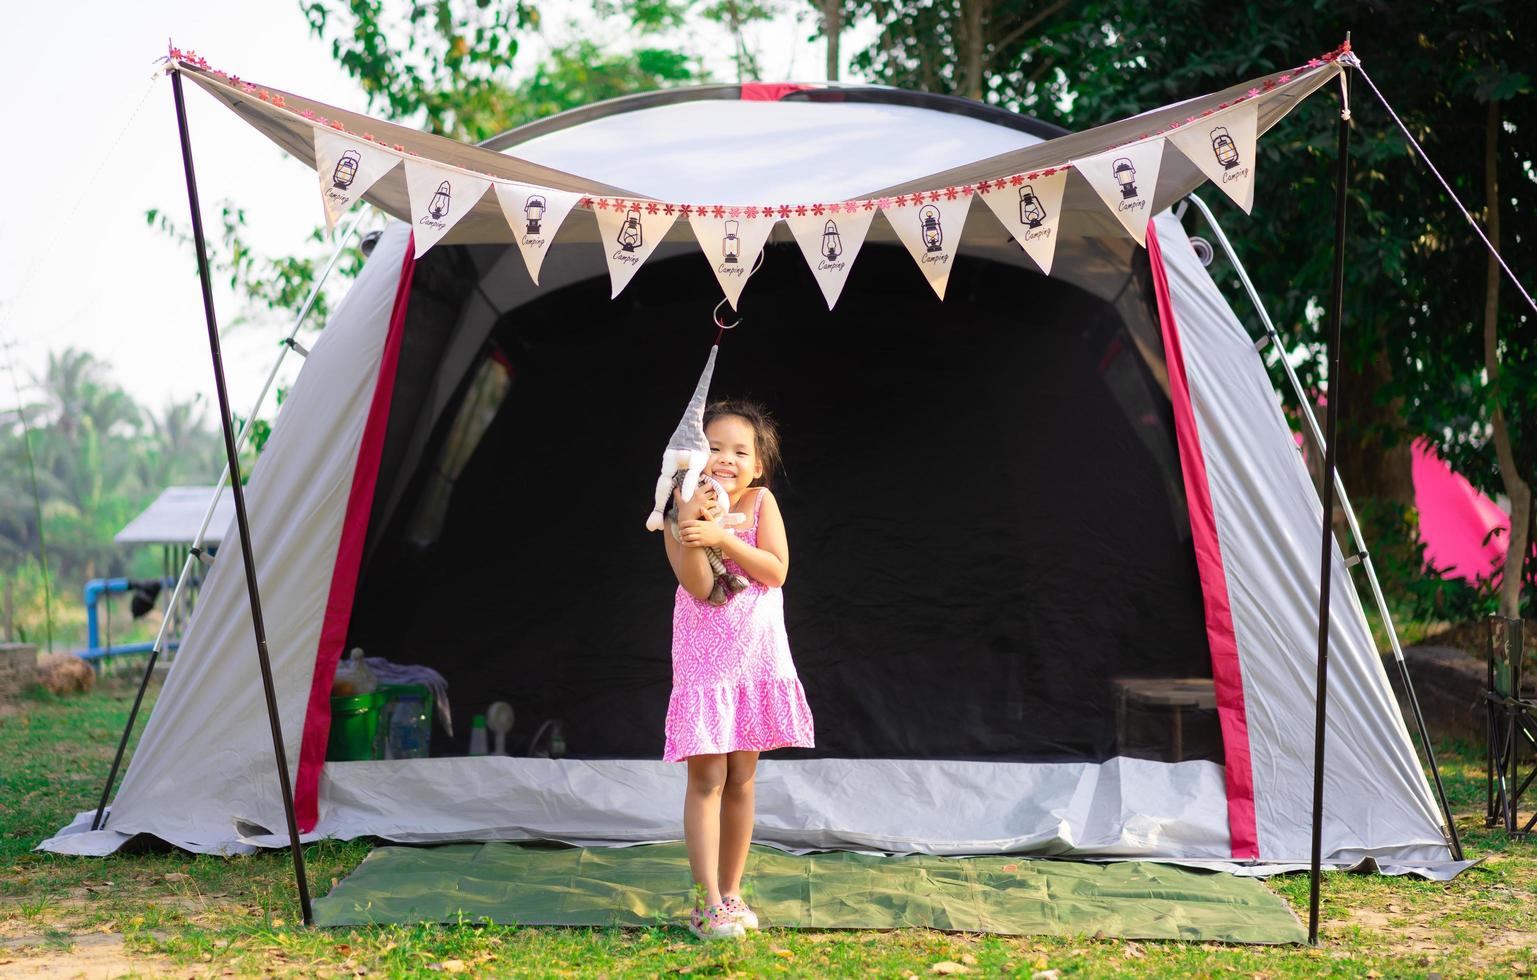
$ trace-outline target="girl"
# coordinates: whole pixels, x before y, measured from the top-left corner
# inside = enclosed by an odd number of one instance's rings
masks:
[[[741,901],[740,888],[754,824],[754,774],[759,752],[784,746],[813,747],[813,720],[790,654],[783,616],[782,587],[789,567],[786,533],[778,505],[765,485],[779,462],[778,430],[759,405],[742,401],[724,401],[706,407],[703,426],[712,451],[706,472],[725,489],[725,501],[702,489],[686,504],[676,492],[681,542],[662,534],[671,567],[678,581],[673,620],[673,687],[666,719],[664,761],[687,760],[688,778],[684,810],[684,827],[692,877],[708,903],[691,911],[690,930],[699,938],[738,938],[758,927],[757,916]],[[715,580],[703,548],[721,548],[727,569],[749,579],[749,587],[718,607],[706,602]],[[752,515],[740,529],[726,529],[714,521],[725,510]]]

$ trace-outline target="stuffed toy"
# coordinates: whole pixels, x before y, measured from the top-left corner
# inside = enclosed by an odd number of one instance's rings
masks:
[[[707,600],[712,605],[723,605],[733,596],[747,587],[749,583],[745,577],[730,573],[724,563],[724,556],[720,548],[710,547],[704,549],[707,560],[715,577],[715,581]],[[703,474],[698,480],[696,486],[701,492],[713,490],[714,500],[725,503],[728,499],[723,487],[711,477]],[[676,502],[670,494],[665,515],[666,523],[675,540],[681,541]],[[731,512],[723,506],[721,516],[714,521],[725,528],[747,522],[747,515]],[[685,475],[681,472],[674,476],[671,484],[672,488],[681,488]]]
[[[684,414],[674,431],[664,451],[660,475],[655,487],[654,507],[645,524],[649,531],[660,531],[663,525],[664,511],[675,487],[680,485],[684,502],[691,500],[710,455],[710,447],[703,429],[703,417],[718,346],[712,346],[706,365]],[[681,484],[674,483],[681,471]]]

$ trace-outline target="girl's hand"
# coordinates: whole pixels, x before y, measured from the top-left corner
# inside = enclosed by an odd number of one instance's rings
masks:
[[[681,542],[685,547],[700,548],[719,547],[725,542],[726,531],[712,520],[691,520],[682,522],[679,526]]]
[[[724,513],[722,506],[716,501],[713,485],[707,484],[696,489],[692,499],[688,501],[682,500],[681,488],[673,491],[681,528],[682,523],[692,521],[715,521]]]

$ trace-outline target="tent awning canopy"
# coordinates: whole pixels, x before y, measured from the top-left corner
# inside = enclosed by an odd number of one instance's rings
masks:
[[[222,488],[215,486],[174,486],[169,488],[114,536],[116,544],[191,544],[195,541],[209,502]],[[206,545],[217,546],[222,539],[222,534],[235,517],[233,497],[227,493],[221,496],[203,540]]]
[[[860,200],[964,186],[1057,167],[1176,131],[1239,103],[1256,108],[1258,134],[1265,133],[1303,100],[1337,76],[1349,50],[1084,131],[1046,139],[959,114],[903,104],[853,104],[847,88],[821,83],[758,87],[776,90],[765,102],[743,85],[737,98],[652,103],[567,126],[533,124],[541,132],[502,151],[429,134],[267,86],[258,86],[211,69],[199,59],[173,52],[173,65],[290,154],[314,168],[316,127],[336,129],[425,163],[485,178],[589,195],[690,204],[758,206]],[[445,244],[509,243],[517,240],[493,194],[487,194],[439,240]],[[1166,208],[1209,178],[1179,152],[1168,152],[1157,181],[1153,210]],[[413,221],[404,170],[397,167],[372,185],[362,198],[400,220]],[[1061,207],[1065,216],[1078,211],[1090,233],[1119,234],[1102,201],[1084,185],[1074,181]],[[689,238],[684,221],[668,237]],[[568,230],[579,237],[585,225]]]

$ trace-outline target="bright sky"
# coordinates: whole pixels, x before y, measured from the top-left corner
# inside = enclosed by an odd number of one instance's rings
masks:
[[[170,399],[183,400],[200,393],[213,402],[212,370],[193,255],[145,222],[144,211],[156,207],[190,230],[170,82],[150,79],[169,37],[227,71],[360,112],[367,108],[360,90],[329,57],[327,43],[312,38],[297,0],[248,0],[237,5],[196,0],[158,0],[153,4],[129,4],[116,0],[78,0],[69,7],[70,31],[47,4],[6,4],[0,15],[0,34],[19,40],[0,62],[0,89],[28,126],[10,129],[8,153],[0,154],[0,186],[7,189],[0,241],[0,409],[16,404],[7,355],[14,358],[24,399],[32,401],[31,380],[44,370],[48,353],[72,346],[95,354],[137,401],[157,411]],[[186,86],[189,120],[205,228],[217,235],[219,202],[230,198],[246,210],[249,243],[265,255],[291,254],[322,218],[314,174],[193,86]],[[290,324],[273,314],[236,324],[240,308],[226,284],[215,295],[233,408],[243,415],[257,395]],[[748,36],[760,53],[765,80],[824,79],[825,46],[809,42],[811,5],[803,0],[784,0],[802,19],[786,14]],[[560,43],[581,32],[617,47],[628,42],[624,23],[596,21],[587,3],[551,0],[540,4],[549,42]],[[728,39],[696,33],[680,42],[685,50],[722,52],[709,66],[720,80],[734,80]],[[538,44],[524,41],[518,70],[529,71],[537,61]],[[282,376],[291,378],[300,360],[290,355]]]

